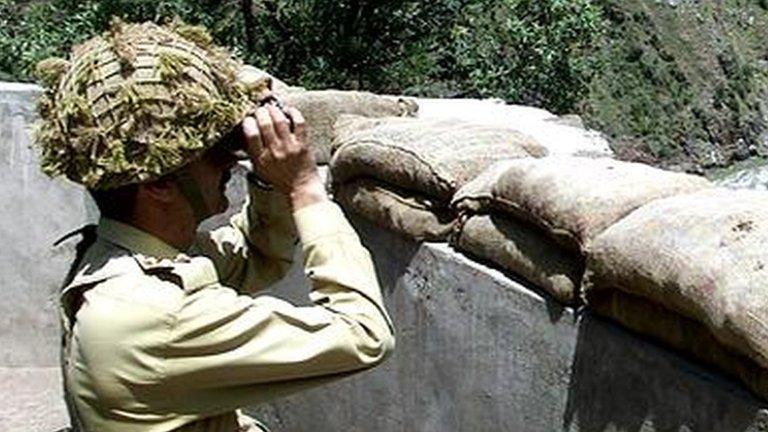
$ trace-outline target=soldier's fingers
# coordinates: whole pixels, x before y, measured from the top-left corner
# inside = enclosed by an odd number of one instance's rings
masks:
[[[277,143],[277,138],[273,123],[272,118],[268,110],[263,107],[259,107],[256,112],[256,119],[263,146],[268,149],[272,149]]]
[[[247,115],[242,122],[242,129],[246,142],[246,150],[251,157],[253,158],[258,156],[263,146],[256,118]]]
[[[299,110],[293,107],[288,107],[287,111],[290,115],[293,121],[294,127],[294,133],[299,140],[305,145],[310,145],[307,141],[307,130],[306,123],[305,119]]]
[[[290,122],[281,109],[275,106],[270,104],[267,108],[272,119],[277,136],[280,140],[284,142],[289,142],[291,133],[290,126]]]

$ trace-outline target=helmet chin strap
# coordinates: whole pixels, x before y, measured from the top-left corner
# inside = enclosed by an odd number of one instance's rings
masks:
[[[177,173],[176,178],[176,183],[191,207],[197,224],[201,223],[205,219],[211,214],[210,210],[206,204],[201,190],[198,183],[186,167]]]

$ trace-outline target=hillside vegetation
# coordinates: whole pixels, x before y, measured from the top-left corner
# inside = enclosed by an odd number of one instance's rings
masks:
[[[706,168],[727,165],[735,161],[768,154],[766,128],[766,97],[768,93],[766,60],[768,56],[768,14],[765,1],[678,1],[656,2],[634,0],[604,2],[604,17],[612,24],[601,49],[601,66],[589,86],[589,95],[582,101],[581,110],[592,126],[609,133],[619,154],[628,158],[642,158],[679,164],[688,169]]]
[[[730,165],[735,161],[768,156],[765,101],[768,90],[768,2],[764,0],[654,0],[439,0],[435,1],[305,0],[174,0],[161,2],[145,0],[22,1],[0,0],[0,79],[30,81],[35,62],[50,55],[64,55],[67,47],[107,28],[113,14],[129,20],[167,20],[174,16],[209,27],[218,41],[229,46],[250,63],[265,68],[289,83],[310,88],[341,88],[437,97],[498,97],[510,102],[544,107],[557,113],[579,113],[589,125],[608,134],[619,157],[694,171]]]

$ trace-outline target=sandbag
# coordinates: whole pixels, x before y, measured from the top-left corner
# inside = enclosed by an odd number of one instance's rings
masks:
[[[564,250],[537,227],[521,221],[497,215],[476,215],[464,220],[455,234],[451,238],[451,243],[456,249],[490,262],[496,267],[512,272],[548,293],[561,302],[572,304],[579,298],[577,290],[580,285],[584,267],[584,261],[581,255],[568,252]]]
[[[377,222],[382,227],[404,235],[417,241],[440,241],[445,240],[452,229],[455,217],[448,207],[436,206],[428,199],[411,192],[393,188],[375,181],[364,179],[342,184],[335,190],[334,197],[343,207],[371,221]]]
[[[588,303],[602,291],[615,290],[639,297],[703,325],[717,341],[734,352],[749,358],[764,368],[768,368],[768,243],[768,191],[732,191],[725,189],[712,189],[656,201],[640,208],[598,236],[589,247],[584,289]]]
[[[372,119],[353,116],[342,116],[336,124],[335,151],[330,167],[333,183],[344,183],[356,178],[365,177],[375,178],[382,182],[420,193],[438,200],[449,201],[458,187],[466,183],[498,160],[504,159],[546,155],[546,150],[528,137],[512,129],[450,120],[429,120],[402,118]]]
[[[302,91],[304,90],[300,87],[294,87],[290,86],[284,82],[263,70],[250,65],[243,65],[238,73],[238,81],[246,85],[252,85],[265,79],[268,79],[271,83],[271,90],[281,97],[293,92]]]
[[[598,234],[630,212],[644,204],[656,199],[708,188],[710,184],[706,179],[691,175],[665,171],[641,164],[618,161],[606,158],[564,157],[548,157],[539,159],[529,158],[500,162],[457,192],[452,204],[460,211],[476,212],[493,210],[530,222],[540,227],[564,247],[576,252],[582,252],[585,245]]]
[[[372,119],[355,116],[342,116],[336,123],[335,152],[330,164],[332,187],[339,202],[349,210],[362,215],[383,226],[388,227],[416,240],[446,241],[456,214],[450,207],[450,200],[457,188],[466,183],[500,158],[528,157],[545,154],[545,150],[523,135],[510,129],[477,125],[454,121],[433,121],[403,118]]]
[[[316,162],[320,164],[328,163],[330,159],[333,134],[333,125],[341,114],[354,114],[368,117],[413,116],[418,109],[416,102],[409,98],[378,95],[366,92],[331,90],[309,90],[309,91],[286,93],[284,97],[287,103],[297,108],[305,118],[309,131],[309,142],[314,150]]]

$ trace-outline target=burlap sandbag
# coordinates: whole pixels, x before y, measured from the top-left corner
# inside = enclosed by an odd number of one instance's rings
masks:
[[[320,164],[325,164],[330,160],[333,135],[333,125],[341,114],[351,114],[374,118],[394,116],[414,116],[418,108],[415,99],[391,96],[384,96],[366,92],[330,90],[311,90],[307,91],[288,93],[284,95],[286,102],[301,111],[309,127],[309,141],[314,150],[316,162]]]
[[[462,222],[455,235],[451,236],[451,243],[459,250],[479,258],[490,261],[493,265],[512,272],[552,295],[556,299],[565,303],[574,303],[578,298],[577,289],[580,285],[584,267],[584,261],[581,255],[565,251],[537,227],[525,222],[496,215],[475,215]]]
[[[342,116],[336,124],[335,153],[330,165],[333,188],[341,203],[350,210],[417,240],[447,240],[445,219],[449,214],[453,220],[456,214],[449,206],[451,197],[458,187],[464,184],[500,158],[526,157],[544,154],[544,149],[516,131],[503,128],[450,121],[438,121],[402,118],[372,119],[355,116]],[[362,184],[376,184],[378,189],[388,189],[386,193],[380,190],[375,200],[370,188],[356,192],[352,189]],[[407,221],[405,215],[421,214],[417,220]],[[433,212],[432,218],[422,212]],[[415,206],[413,197],[419,197]],[[396,205],[403,209],[395,210]]]
[[[498,160],[533,156],[540,157],[546,155],[546,150],[529,137],[509,128],[481,125],[451,120],[429,120],[405,118],[372,119],[355,116],[342,116],[336,124],[335,153],[330,165],[334,183],[344,183],[356,178],[369,177],[409,190],[416,191],[438,200],[449,201],[456,190]]]
[[[264,79],[268,79],[271,83],[270,89],[281,97],[284,97],[290,93],[294,92],[303,91],[303,88],[290,86],[284,82],[263,70],[250,65],[243,65],[238,74],[238,80],[246,85],[251,85]]]
[[[584,287],[588,302],[607,290],[616,290],[639,297],[703,325],[717,341],[734,352],[749,358],[764,368],[768,368],[768,234],[768,191],[732,191],[724,189],[711,190],[655,201],[637,210],[598,236],[588,249],[588,261]]]
[[[491,209],[511,215],[538,225],[565,247],[580,253],[591,239],[630,212],[644,204],[656,199],[699,190],[711,186],[706,179],[691,175],[660,170],[643,164],[623,162],[605,158],[561,157],[550,157],[538,159],[528,158],[501,162],[457,192],[453,204],[461,211],[484,211]]]
[[[401,234],[418,241],[437,241],[444,240],[452,230],[455,215],[446,207],[436,206],[429,200],[412,193],[381,184],[375,181],[363,179],[340,185],[336,190],[334,194],[335,199],[344,207],[349,209],[369,220],[377,222],[383,227]]]

